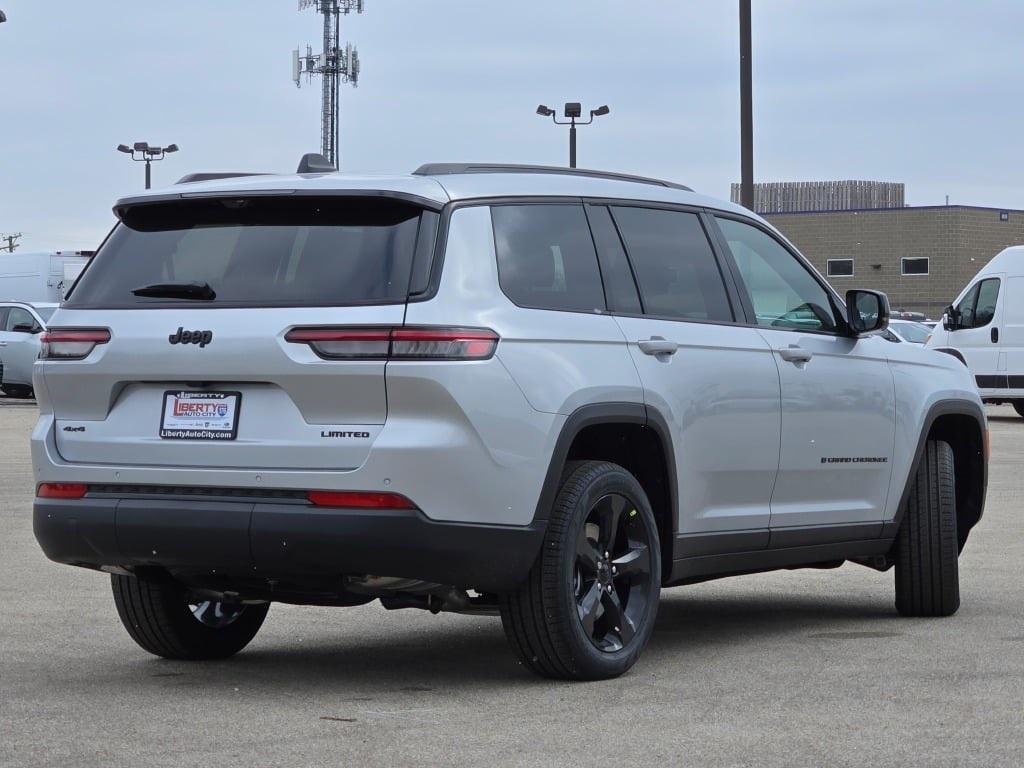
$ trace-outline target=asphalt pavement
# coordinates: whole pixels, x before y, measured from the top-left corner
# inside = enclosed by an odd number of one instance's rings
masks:
[[[247,650],[225,662],[179,663],[152,658],[132,643],[117,618],[106,575],[51,563],[40,552],[31,533],[32,476],[27,439],[36,414],[33,404],[0,399],[0,765],[5,766],[507,766],[1019,766],[1024,764],[1024,528],[1024,421],[1006,407],[991,408],[992,458],[987,507],[961,558],[962,609],[952,619],[902,620],[893,609],[893,576],[848,563],[838,570],[801,570],[740,577],[665,591],[652,643],[632,672],[615,681],[575,684],[538,680],[517,664],[506,645],[499,619],[384,610],[377,603],[357,608],[272,607],[264,628]]]

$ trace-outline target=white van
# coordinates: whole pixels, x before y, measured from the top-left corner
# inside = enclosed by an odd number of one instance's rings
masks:
[[[58,252],[20,253],[0,256],[0,300],[36,303],[60,303],[91,257],[91,251],[56,251]]]
[[[1004,249],[978,272],[948,309],[942,323],[937,327],[925,346],[957,356],[969,367],[984,401],[992,403],[1011,402],[1019,415],[1024,416],[1024,245]]]

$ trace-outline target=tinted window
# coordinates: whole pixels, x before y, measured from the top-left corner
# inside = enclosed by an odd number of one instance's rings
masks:
[[[199,200],[138,206],[125,212],[123,219],[81,277],[67,306],[140,305],[190,302],[178,299],[136,297],[132,289],[156,284],[179,283],[208,283],[217,295],[215,301],[191,301],[191,305],[334,305],[405,302],[421,209],[399,201],[343,198],[302,198],[250,198],[243,200]]]
[[[0,330],[5,330],[9,312],[9,307],[0,307]]]
[[[827,274],[829,277],[850,276],[854,276],[854,263],[852,259],[829,259],[827,262]]]
[[[523,307],[594,312],[605,308],[605,302],[595,249],[582,205],[552,205],[493,206],[492,211],[499,277],[502,290],[515,303]]]
[[[5,327],[6,331],[14,331],[17,326],[22,326],[35,327],[37,324],[35,319],[30,312],[22,308],[16,307],[12,307],[9,312]]]
[[[636,275],[645,314],[675,318],[718,321],[732,321],[733,317],[722,277],[713,252],[697,214],[632,207],[614,207],[612,212]]]
[[[994,318],[1000,283],[999,278],[991,278],[982,281],[972,287],[962,300],[957,308],[961,314],[959,327],[964,329],[982,327],[988,325]]]
[[[591,228],[597,247],[609,310],[613,312],[640,314],[642,310],[635,280],[616,228],[606,206],[587,206],[587,212]]]
[[[828,292],[792,253],[765,232],[755,227],[735,220],[720,218],[718,222],[736,262],[752,303],[758,325],[777,328],[835,331],[836,323]]]
[[[904,257],[901,261],[903,275],[929,275],[929,260],[927,257],[915,258],[908,258]]]

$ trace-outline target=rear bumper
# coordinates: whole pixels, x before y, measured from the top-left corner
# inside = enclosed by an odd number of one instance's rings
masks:
[[[435,522],[414,510],[326,509],[288,501],[208,500],[152,497],[120,498],[91,494],[80,500],[36,499],[33,512],[34,533],[46,556],[57,562],[87,567],[157,568],[188,581],[218,581],[238,591],[238,585],[261,585],[271,591],[276,583],[287,583],[297,590],[322,591],[325,584],[341,584],[341,576],[367,574],[402,577],[491,592],[508,591],[523,580],[538,554],[544,534],[543,520],[524,527]]]

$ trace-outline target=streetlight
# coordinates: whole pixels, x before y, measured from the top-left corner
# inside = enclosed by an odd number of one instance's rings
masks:
[[[554,110],[542,104],[537,107],[537,114],[543,117],[551,117],[555,125],[570,125],[570,153],[569,168],[576,168],[576,125],[588,125],[592,123],[595,117],[606,115],[610,113],[609,107],[605,105],[590,111],[588,120],[584,122],[576,122],[582,113],[581,103],[566,103],[564,107],[564,116],[569,119],[565,121],[559,121]]]
[[[151,189],[151,162],[163,160],[167,154],[179,151],[179,147],[175,143],[165,147],[151,146],[145,142],[135,142],[132,147],[123,144],[118,145],[117,150],[123,153],[130,154],[133,160],[139,162],[145,162],[145,189]]]

